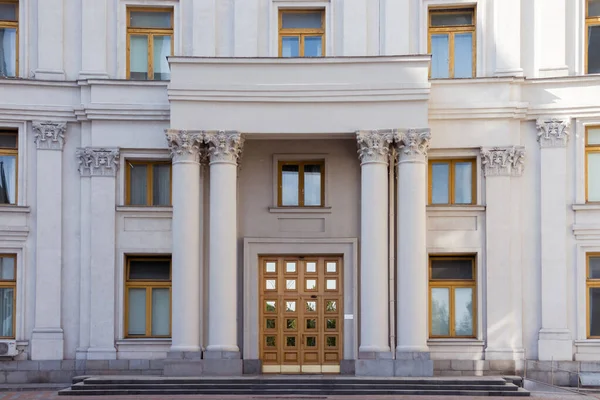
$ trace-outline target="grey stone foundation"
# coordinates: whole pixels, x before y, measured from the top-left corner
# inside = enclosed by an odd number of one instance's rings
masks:
[[[523,361],[505,360],[433,360],[434,376],[486,376],[517,375],[521,376],[523,372]]]
[[[355,363],[355,375],[358,376],[415,377],[428,377],[433,376],[434,370],[434,366],[433,362],[429,357],[429,353],[421,352],[397,353],[396,359],[391,358],[393,353],[361,352],[358,359]]]

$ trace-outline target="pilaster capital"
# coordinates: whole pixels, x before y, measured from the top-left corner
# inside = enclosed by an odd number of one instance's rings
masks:
[[[525,148],[521,146],[514,146],[510,147],[481,148],[482,168],[486,177],[495,176],[520,176],[523,174],[525,159]]]
[[[383,163],[388,164],[388,160],[390,149],[390,145],[394,140],[395,130],[363,130],[356,133],[357,137],[358,150],[359,158],[362,164],[369,163]]]
[[[78,157],[79,165],[78,169],[81,175],[85,177],[102,176],[106,176],[115,177],[118,170],[120,153],[118,148],[99,148],[88,147],[84,148],[78,148],[75,155]]]
[[[429,128],[412,128],[410,129],[398,130],[395,135],[395,142],[398,152],[398,162],[426,162],[428,153],[430,146],[431,133]]]
[[[210,160],[210,163],[229,163],[237,165],[238,160],[242,152],[244,141],[243,135],[236,131],[208,131],[204,133],[204,141],[208,147],[207,149]]]
[[[33,121],[32,126],[34,134],[34,139],[38,150],[46,149],[44,150],[62,150],[64,145],[67,123],[65,122],[41,121]]]
[[[183,130],[167,129],[165,131],[166,137],[170,150],[173,163],[186,161],[199,162],[204,162],[206,158],[206,153],[203,145],[204,137],[204,133],[201,131],[193,131]]]
[[[566,147],[570,133],[569,129],[570,127],[570,118],[552,118],[550,119],[537,119],[536,126],[538,131],[537,138],[541,148]]]

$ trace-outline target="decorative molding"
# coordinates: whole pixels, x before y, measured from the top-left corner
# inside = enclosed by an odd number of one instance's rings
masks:
[[[78,169],[82,177],[105,176],[115,177],[117,173],[119,165],[119,148],[99,148],[87,147],[85,148],[77,148],[76,155],[79,160],[79,167]]]
[[[537,120],[536,125],[538,131],[537,138],[541,148],[566,147],[568,142],[569,136],[570,120],[569,118],[561,119],[556,118],[546,119],[541,118]]]
[[[244,141],[243,135],[236,131],[212,131],[204,133],[204,140],[208,147],[207,149],[211,163],[221,162],[237,164],[242,152]]]
[[[202,163],[206,161],[206,150],[204,144],[204,132],[200,131],[191,131],[183,130],[167,129],[165,132],[168,144],[171,152],[171,156],[174,163],[185,161],[199,162]]]
[[[397,131],[394,137],[398,153],[398,162],[414,161],[419,162],[426,162],[428,153],[430,146],[431,133],[429,128],[421,128],[417,129],[411,128],[412,129],[401,130]]]
[[[388,159],[390,151],[390,145],[394,140],[395,130],[367,130],[357,131],[356,135],[358,147],[359,158],[362,164],[367,163],[383,163],[388,164]]]
[[[32,126],[34,134],[34,139],[38,149],[57,150],[62,150],[64,146],[67,123],[65,122],[39,121],[33,121]]]
[[[483,168],[485,177],[494,176],[520,176],[523,174],[525,159],[525,149],[521,146],[513,146],[510,147],[481,148],[482,169]]]

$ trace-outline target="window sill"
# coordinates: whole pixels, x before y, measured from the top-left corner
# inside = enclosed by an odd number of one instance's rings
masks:
[[[591,203],[579,204],[573,204],[571,208],[575,211],[587,211],[600,210],[600,202],[589,202]]]
[[[122,212],[137,212],[144,213],[142,212],[151,213],[172,213],[174,207],[170,206],[117,206],[115,211]]]
[[[9,205],[0,205],[0,213],[6,212],[7,213],[30,213],[31,210],[29,206]]]
[[[478,212],[487,210],[485,206],[477,205],[427,205],[427,211],[455,211],[474,212]]]
[[[269,207],[269,212],[277,214],[282,213],[282,214],[286,213],[303,214],[331,214],[331,207]]]
[[[427,340],[428,346],[484,346],[485,344],[483,340],[479,340],[474,338],[431,338]]]
[[[117,345],[154,345],[152,344],[160,345],[171,344],[172,338],[126,338],[115,341]]]

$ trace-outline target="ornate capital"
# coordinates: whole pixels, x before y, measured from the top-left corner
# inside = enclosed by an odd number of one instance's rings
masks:
[[[494,176],[520,176],[523,174],[525,158],[525,151],[523,146],[514,146],[512,147],[481,148],[482,168],[483,168],[485,177]]]
[[[205,132],[204,140],[208,147],[207,149],[211,163],[221,162],[237,164],[243,148],[244,138],[238,131],[212,131],[210,132]]]
[[[32,124],[34,135],[34,139],[38,149],[58,150],[62,150],[64,145],[67,122],[38,121],[34,121]]]
[[[184,161],[204,162],[206,158],[205,150],[203,145],[204,133],[200,131],[192,131],[168,129],[165,132],[168,143],[174,163]]]
[[[79,160],[79,167],[78,169],[81,175],[86,177],[99,176],[116,176],[119,164],[119,148],[98,148],[86,147],[86,148],[78,148],[76,154]]]
[[[362,163],[369,163],[373,162],[378,163],[388,163],[388,158],[390,150],[390,145],[394,140],[395,131],[391,130],[366,130],[357,132],[358,151],[359,157]]]
[[[422,128],[418,129],[413,129],[399,130],[395,135],[395,141],[398,152],[399,162],[410,161],[425,162],[427,159],[427,155],[430,145],[431,134],[429,128]]]
[[[569,118],[561,119],[551,118],[553,119],[537,119],[536,126],[538,131],[537,138],[541,148],[552,147],[566,147],[568,142],[570,122]]]

